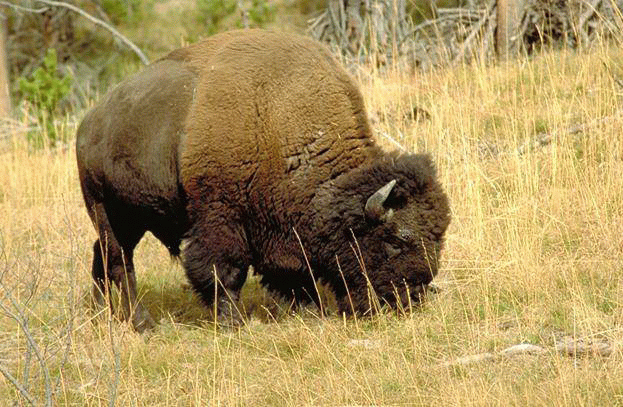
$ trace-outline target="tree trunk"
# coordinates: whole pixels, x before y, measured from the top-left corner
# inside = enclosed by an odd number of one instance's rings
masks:
[[[11,109],[8,74],[8,66],[6,53],[7,35],[7,17],[0,13],[0,118],[5,118],[10,117]]]
[[[500,59],[506,59],[517,51],[519,40],[518,42],[517,36],[524,8],[524,0],[497,0],[497,13],[496,44],[496,53]]]

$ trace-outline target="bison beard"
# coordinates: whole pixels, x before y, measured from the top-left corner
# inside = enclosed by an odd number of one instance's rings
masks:
[[[448,202],[428,155],[385,153],[374,143],[360,92],[355,84],[322,45],[303,37],[252,29],[218,34],[204,41],[173,52],[122,82],[88,113],[78,129],[76,146],[79,174],[86,207],[99,236],[94,246],[93,271],[95,300],[104,305],[109,282],[117,285],[121,293],[123,318],[130,318],[139,332],[155,324],[137,298],[132,252],[146,231],[152,232],[175,256],[181,254],[185,271],[196,292],[207,305],[216,302],[221,321],[236,321],[235,305],[251,265],[268,289],[296,301],[318,301],[314,284],[320,279],[334,291],[341,313],[366,313],[370,310],[369,291],[373,289],[381,300],[393,307],[419,300],[419,294],[436,274],[444,233],[450,221]]]

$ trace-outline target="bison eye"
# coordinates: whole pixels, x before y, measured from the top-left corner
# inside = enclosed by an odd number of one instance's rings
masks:
[[[398,247],[394,245],[388,243],[384,243],[385,249],[387,254],[389,258],[392,258],[400,254],[401,253],[401,249]]]
[[[396,235],[397,239],[403,242],[407,243],[413,239],[413,233],[411,230],[405,229],[400,229]]]

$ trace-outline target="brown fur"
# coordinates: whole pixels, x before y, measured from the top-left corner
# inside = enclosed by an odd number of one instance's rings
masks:
[[[361,95],[355,84],[322,45],[303,37],[251,29],[219,34],[204,41],[173,52],[120,84],[86,115],[77,133],[78,167],[86,205],[100,236],[94,247],[93,273],[98,300],[107,277],[122,287],[125,317],[131,315],[138,330],[154,323],[136,300],[132,252],[145,231],[150,231],[166,245],[174,256],[180,253],[180,241],[186,240],[182,255],[185,270],[196,291],[207,304],[214,300],[214,269],[219,281],[219,311],[229,318],[248,269],[252,264],[268,288],[303,301],[317,300],[301,244],[313,267],[314,277],[325,281],[334,289],[343,312],[368,310],[366,280],[349,244],[359,243],[372,287],[390,304],[395,290],[402,299],[405,281],[415,293],[435,276],[442,237],[450,219],[447,199],[436,180],[429,156],[385,154],[374,144]],[[394,216],[384,222],[366,218],[364,207],[371,194],[394,178],[397,182],[384,206],[394,209]],[[399,232],[410,236],[397,239]],[[109,269],[104,272],[104,255]],[[336,255],[343,271],[337,268]]]

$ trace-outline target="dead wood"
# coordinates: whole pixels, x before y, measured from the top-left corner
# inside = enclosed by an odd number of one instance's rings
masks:
[[[381,65],[388,63],[405,62],[412,66],[424,69],[440,65],[470,62],[476,58],[491,58],[502,53],[534,52],[545,46],[587,47],[598,40],[610,38],[623,41],[620,35],[623,30],[623,0],[523,0],[518,3],[505,0],[485,0],[468,2],[470,6],[463,8],[435,8],[434,18],[415,25],[406,12],[404,0],[359,0],[329,0],[327,9],[319,16],[309,21],[309,31],[312,36],[330,44],[344,56],[356,62],[371,62]],[[513,9],[505,13],[497,9],[500,5]],[[498,19],[502,21],[504,32],[500,31]]]

